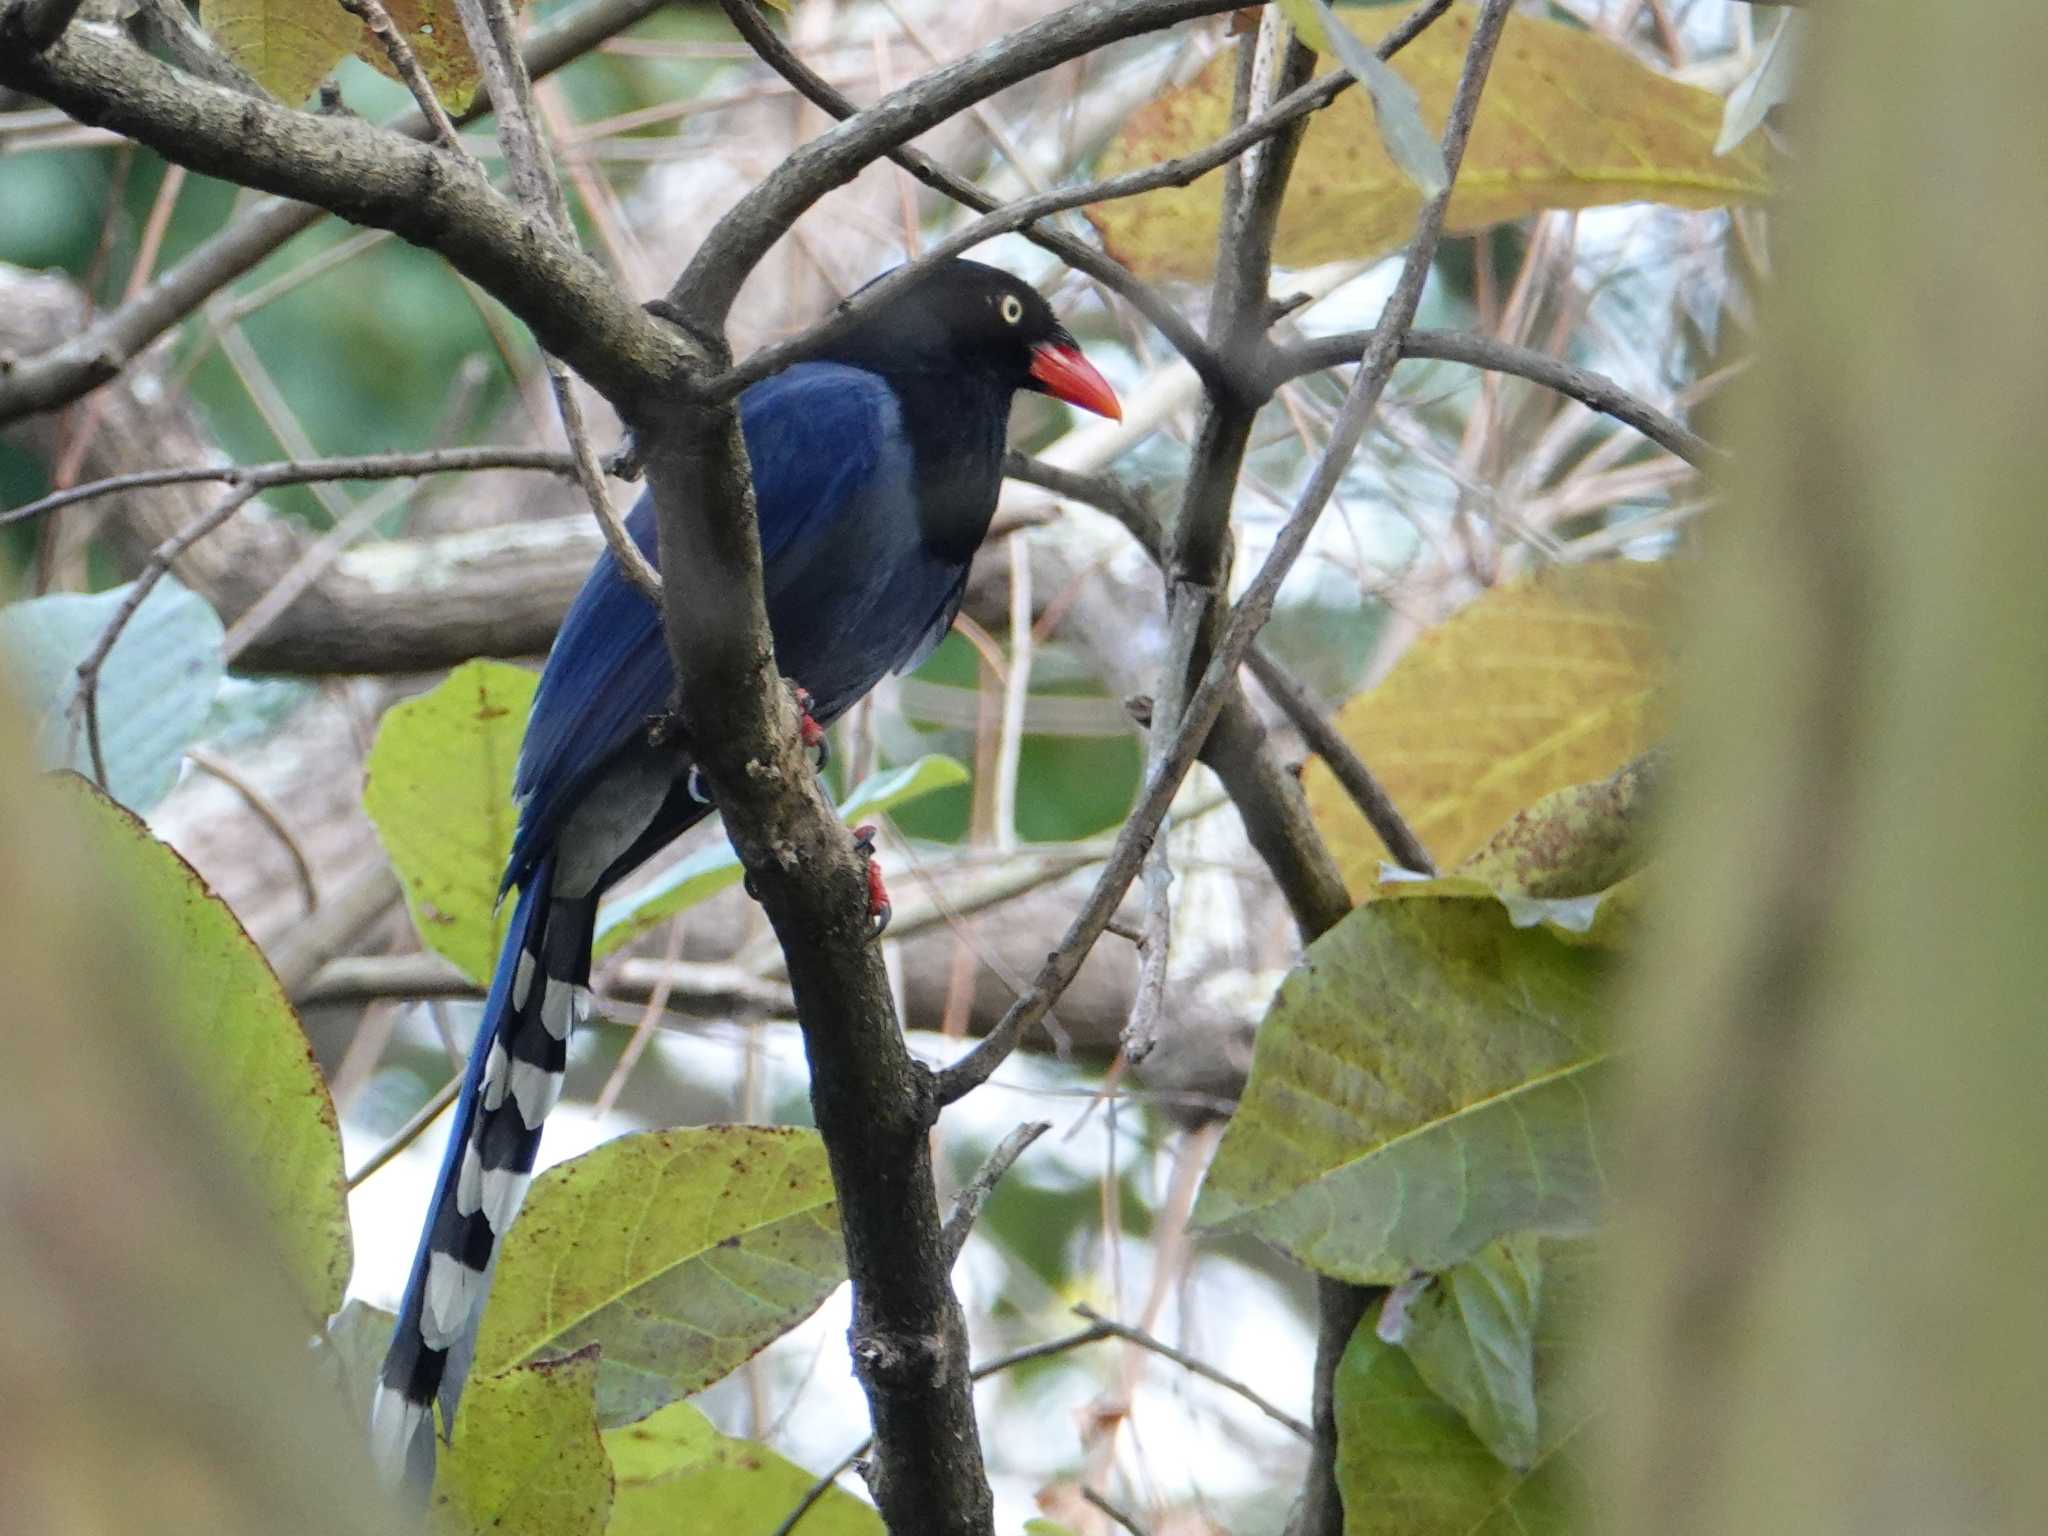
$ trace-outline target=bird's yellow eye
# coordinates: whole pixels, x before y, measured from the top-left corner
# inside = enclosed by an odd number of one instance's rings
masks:
[[[999,300],[998,309],[1001,317],[1005,323],[1015,325],[1021,321],[1024,311],[1024,307],[1020,299],[1013,295],[1005,295]]]

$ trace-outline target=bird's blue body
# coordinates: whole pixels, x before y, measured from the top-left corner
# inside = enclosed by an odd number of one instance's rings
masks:
[[[538,687],[515,779],[521,812],[504,886],[519,893],[462,1086],[435,1195],[382,1375],[375,1434],[381,1461],[423,1478],[433,1465],[432,1402],[451,1424],[499,1242],[523,1199],[546,1116],[559,1095],[569,1036],[587,1013],[591,943],[599,898],[607,887],[709,812],[692,791],[688,745],[658,723],[674,704],[674,674],[657,613],[605,554],[566,615]],[[1010,396],[1031,387],[1113,412],[1114,399],[1034,292],[1002,272],[956,261],[827,354],[751,386],[738,405],[753,474],[767,610],[780,670],[810,693],[813,718],[829,724],[889,673],[919,662],[948,631],[995,504]],[[645,497],[626,520],[631,537],[654,558],[653,515]]]

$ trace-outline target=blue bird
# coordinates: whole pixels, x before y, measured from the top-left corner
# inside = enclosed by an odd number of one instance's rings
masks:
[[[1117,399],[1039,294],[1008,273],[959,259],[937,267],[805,360],[747,389],[738,406],[753,473],[768,615],[780,670],[807,694],[807,724],[830,724],[889,673],[914,668],[949,632],[996,503],[1011,397],[1028,389],[1119,419]],[[423,1483],[432,1477],[432,1403],[452,1427],[499,1241],[524,1198],[546,1116],[560,1095],[569,1034],[588,1015],[592,939],[601,894],[710,811],[694,791],[688,750],[658,724],[671,708],[674,675],[657,613],[605,553],[568,611],[541,676],[515,776],[520,818],[502,889],[519,893],[462,1085],[432,1205],[381,1374],[372,1433],[380,1463]],[[656,555],[653,509],[644,495],[626,520],[631,535],[651,560]]]

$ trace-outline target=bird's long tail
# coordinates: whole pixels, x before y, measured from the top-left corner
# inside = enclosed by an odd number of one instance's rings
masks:
[[[594,898],[555,899],[553,857],[537,866],[518,899],[469,1060],[421,1246],[415,1258],[373,1408],[372,1436],[376,1457],[390,1478],[430,1484],[434,1457],[432,1406],[438,1396],[444,1425],[451,1428],[499,1245],[526,1192],[546,1116],[560,1097],[568,1037],[589,1011],[588,981],[596,904]]]

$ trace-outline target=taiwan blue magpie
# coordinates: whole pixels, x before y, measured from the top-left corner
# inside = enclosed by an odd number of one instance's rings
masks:
[[[917,666],[949,632],[996,503],[1011,397],[1033,390],[1117,419],[1116,396],[1033,288],[1000,270],[958,259],[938,266],[791,367],[746,389],[737,404],[755,486],[767,611],[780,670],[806,694],[807,723],[830,724],[888,674]],[[568,1038],[587,1014],[593,933],[601,894],[710,811],[695,788],[687,746],[665,727],[675,680],[658,615],[605,553],[568,611],[541,676],[514,779],[520,817],[502,889],[519,893],[462,1085],[428,1219],[381,1374],[372,1439],[385,1468],[423,1482],[432,1477],[434,1401],[451,1427],[500,1239],[516,1214],[531,1175],[545,1118],[560,1095]],[[656,556],[653,509],[644,495],[626,520],[629,533],[651,560]]]

